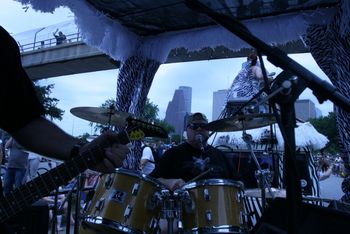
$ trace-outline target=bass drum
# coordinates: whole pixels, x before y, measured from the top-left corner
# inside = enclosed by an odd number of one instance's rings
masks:
[[[242,182],[222,179],[208,179],[186,184],[181,188],[182,194],[186,194],[188,191],[187,195],[182,195],[183,207],[182,218],[185,231],[191,233],[245,233],[243,226],[243,191],[244,187]]]
[[[162,204],[160,192],[165,189],[161,183],[144,174],[134,171],[123,169],[117,169],[115,173],[104,175],[101,179],[97,187],[95,195],[90,204],[85,216],[82,221],[80,232],[85,234],[110,233],[155,233],[158,228],[158,224],[160,216],[161,204]]]

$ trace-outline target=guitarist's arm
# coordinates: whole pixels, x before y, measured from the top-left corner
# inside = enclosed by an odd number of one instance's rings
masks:
[[[34,152],[50,157],[66,161],[72,157],[72,150],[79,142],[80,140],[68,134],[52,122],[42,117],[39,117],[22,128],[12,133],[12,136],[22,145],[26,148]],[[92,169],[102,172],[112,172],[117,167],[121,166],[123,160],[126,156],[129,150],[125,145],[119,144],[120,140],[116,133],[110,132],[106,132],[91,142],[84,145],[79,149],[79,153],[82,154],[94,148],[98,147],[102,150],[92,151],[96,154],[102,154],[100,155],[95,155],[99,158],[104,158],[101,162]]]

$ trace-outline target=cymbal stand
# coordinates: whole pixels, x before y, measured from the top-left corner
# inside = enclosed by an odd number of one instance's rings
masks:
[[[263,209],[265,209],[266,205],[266,188],[267,188],[272,198],[274,198],[274,194],[272,192],[270,184],[267,179],[267,177],[270,177],[271,173],[269,169],[267,169],[263,170],[260,165],[254,152],[251,146],[252,138],[251,134],[247,134],[245,130],[244,131],[243,129],[242,138],[247,145],[247,146],[250,151],[251,156],[256,164],[257,168],[256,176],[258,180],[258,186],[259,186],[261,190],[262,204]]]
[[[86,177],[85,173],[81,173],[77,178],[77,187],[76,196],[75,213],[75,218],[74,229],[74,233],[79,233],[79,225],[81,217],[80,216],[81,195],[82,190],[84,187]],[[68,218],[70,218],[69,216]]]

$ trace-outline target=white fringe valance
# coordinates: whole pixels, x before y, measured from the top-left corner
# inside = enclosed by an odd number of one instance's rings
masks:
[[[305,147],[314,150],[319,150],[325,147],[329,141],[327,137],[320,133],[315,129],[311,123],[306,122],[304,123],[298,123],[295,129],[295,139],[296,147],[301,148]],[[237,131],[235,132],[219,132],[213,135],[209,138],[208,142],[214,146],[226,145],[234,149],[246,149],[247,147],[246,143],[242,140],[242,131]],[[270,126],[245,131],[252,136],[252,141],[256,144],[260,144],[263,137],[271,135],[269,133]],[[274,135],[277,141],[277,146],[278,150],[284,150],[284,141],[280,131],[276,123],[273,127],[275,133]]]
[[[214,26],[203,28],[199,28],[192,30],[161,34],[153,37],[141,37],[129,31],[115,20],[113,20],[95,9],[84,0],[15,0],[25,4],[30,4],[34,10],[45,12],[52,12],[59,6],[67,7],[74,13],[76,22],[83,36],[84,41],[91,46],[95,47],[107,54],[116,60],[124,61],[129,57],[137,52],[146,57],[164,63],[170,51],[175,48],[186,48],[190,51],[194,51],[199,50],[205,47],[211,47],[224,46],[233,50],[238,50],[245,47],[250,47],[243,41],[229,32],[224,28],[220,26]],[[290,13],[292,14],[242,21],[255,36],[269,44],[273,43],[282,44],[299,39],[301,35],[305,34],[306,28],[311,24],[327,24],[334,13],[334,9],[329,8],[327,9],[320,9],[308,12]]]

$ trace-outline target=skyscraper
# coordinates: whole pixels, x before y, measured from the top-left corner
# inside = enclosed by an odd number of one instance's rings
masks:
[[[219,90],[215,92],[213,92],[213,99],[212,116],[212,121],[217,120],[217,119],[222,111],[224,109],[228,90],[226,89],[222,89],[224,90]]]
[[[173,96],[172,100],[168,104],[165,117],[165,121],[174,126],[175,130],[175,134],[177,134],[182,135],[184,130],[185,120],[185,118],[186,114],[191,113],[192,88],[190,87],[184,86],[180,86],[179,89],[176,89]]]
[[[308,121],[311,118],[316,118],[316,114],[315,105],[311,100],[307,99],[297,99],[295,103],[295,109],[296,117],[304,121]]]

